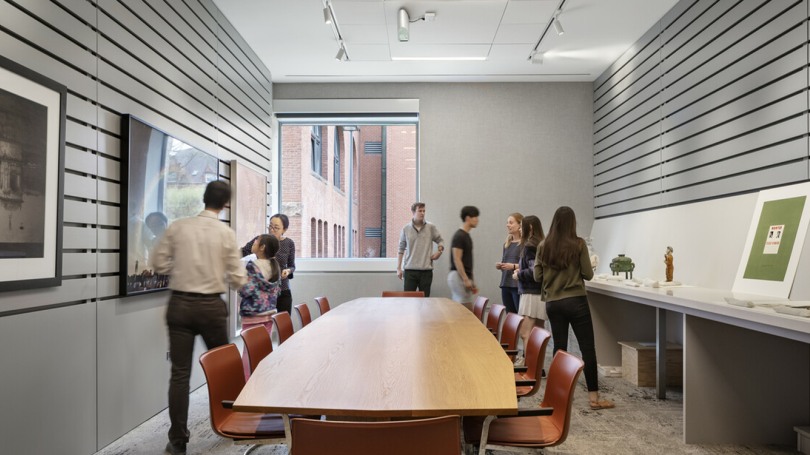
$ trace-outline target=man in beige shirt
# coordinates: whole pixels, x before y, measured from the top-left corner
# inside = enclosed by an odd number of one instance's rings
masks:
[[[237,290],[246,284],[246,271],[240,260],[240,251],[236,243],[235,232],[218,220],[218,214],[230,200],[231,188],[221,180],[208,183],[204,196],[205,210],[197,216],[178,220],[169,226],[155,250],[154,266],[157,273],[170,275],[169,287],[172,291],[166,315],[169,333],[170,355],[172,366],[169,394],[169,412],[171,423],[166,451],[171,454],[185,454],[189,435],[187,427],[190,379],[194,341],[197,334],[201,335],[209,350],[228,343],[227,326],[228,308],[220,295],[229,290],[225,281]]]

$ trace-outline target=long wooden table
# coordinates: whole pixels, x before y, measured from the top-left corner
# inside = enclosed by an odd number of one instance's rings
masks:
[[[496,339],[472,313],[460,304],[444,298],[361,298],[340,305],[297,332],[260,363],[235,402],[233,410],[244,412],[281,413],[288,422],[287,414],[302,414],[364,417],[369,418],[492,415],[517,414],[517,406],[513,366]]]

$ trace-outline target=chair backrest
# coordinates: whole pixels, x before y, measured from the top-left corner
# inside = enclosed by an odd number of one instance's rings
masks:
[[[279,337],[279,344],[281,344],[294,334],[294,329],[291,318],[289,313],[282,312],[273,315],[272,317],[275,325],[277,329]]]
[[[315,300],[318,305],[320,311],[320,315],[324,314],[330,310],[330,306],[327,297],[323,296],[321,297],[316,297]]]
[[[505,310],[505,306],[497,304],[492,304],[489,313],[487,317],[486,327],[492,330],[494,334],[498,337],[499,333],[498,333],[500,322],[502,315]]]
[[[248,357],[250,372],[252,374],[259,363],[263,359],[272,352],[272,343],[270,335],[267,329],[264,325],[260,325],[248,329],[241,332],[241,336],[244,342]]]
[[[502,330],[501,339],[501,343],[505,343],[509,346],[505,349],[512,350],[516,350],[518,347],[518,343],[520,332],[520,328],[524,320],[523,316],[520,316],[514,313],[507,313]],[[514,356],[509,355],[510,359],[514,359]]]
[[[478,296],[475,301],[473,311],[475,316],[484,324],[483,318],[486,306],[488,303],[489,299],[481,296]]]
[[[306,303],[301,303],[301,304],[294,306],[298,314],[300,319],[301,319],[302,327],[306,327],[311,321],[311,316],[308,307]]]
[[[382,296],[383,298],[390,297],[420,297],[424,298],[425,296],[423,291],[383,291]]]
[[[528,371],[523,375],[530,379],[537,379],[541,378],[544,364],[544,359],[548,344],[551,337],[550,332],[538,327],[534,327],[531,332],[525,348],[525,365]]]
[[[567,437],[569,429],[572,406],[577,379],[584,367],[584,362],[577,357],[562,350],[558,350],[549,368],[544,395],[541,407],[554,407],[554,413],[548,417],[561,432],[560,438],[553,445],[561,444]]]
[[[221,428],[225,421],[234,411],[223,408],[221,404],[223,400],[235,401],[245,384],[245,379],[241,357],[235,344],[228,344],[210,350],[202,354],[199,359],[206,378],[209,395],[210,420],[213,431],[220,436],[228,437],[221,432]],[[256,327],[265,331],[265,327]]]
[[[436,418],[412,421],[372,422],[350,422],[292,419],[292,455],[346,455],[369,454],[403,455],[421,454],[430,455],[457,455],[461,454],[460,431],[460,416],[447,416]]]

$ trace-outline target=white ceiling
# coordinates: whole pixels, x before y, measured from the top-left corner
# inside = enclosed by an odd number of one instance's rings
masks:
[[[323,23],[322,0],[214,0],[216,4],[271,71],[274,82],[399,82],[428,81],[451,82],[540,81],[593,81],[673,6],[678,0],[567,0],[559,17],[566,33],[559,36],[550,28],[538,50],[545,53],[544,64],[531,64],[527,59],[558,4],[559,0],[441,0],[437,1],[353,0],[332,0],[332,6],[350,61],[336,61],[335,56],[339,48],[331,27]],[[413,21],[428,11],[437,14],[434,22],[419,21],[410,24],[410,42],[397,41],[397,11],[405,7]],[[391,57],[485,57],[486,61],[392,61]]]

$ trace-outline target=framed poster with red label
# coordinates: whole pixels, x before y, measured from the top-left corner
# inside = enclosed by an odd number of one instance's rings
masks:
[[[810,208],[807,203],[810,199],[810,182],[760,192],[757,202],[742,258],[734,284],[733,291],[785,298],[789,297],[810,220]]]

